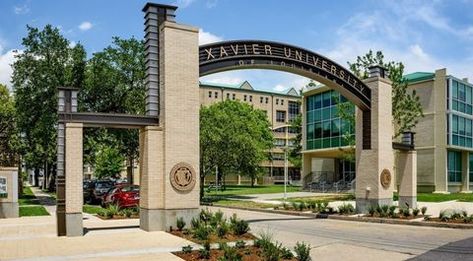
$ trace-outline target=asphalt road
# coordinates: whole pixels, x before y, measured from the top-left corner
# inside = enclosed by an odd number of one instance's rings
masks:
[[[438,260],[473,260],[473,230],[452,229],[383,224],[328,220],[239,210],[220,208],[228,216],[235,212],[240,217],[249,221],[251,228],[254,233],[268,232],[273,234],[274,239],[288,246],[292,247],[298,241],[305,241],[313,247],[311,254],[314,260]],[[214,211],[218,208],[210,208]]]

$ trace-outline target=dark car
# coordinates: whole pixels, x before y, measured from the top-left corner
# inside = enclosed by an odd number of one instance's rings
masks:
[[[103,199],[102,204],[105,207],[111,204],[117,205],[121,208],[137,207],[139,204],[140,195],[139,192],[139,186],[135,185],[120,185],[122,186],[117,186],[109,190]]]
[[[87,203],[93,203],[94,199],[94,193],[95,181],[91,180],[84,180],[83,183],[83,194],[84,202]]]
[[[112,181],[104,180],[98,180],[100,181],[96,181],[94,186],[93,193],[93,201],[98,203],[102,203],[103,199],[103,198],[108,191],[112,188],[114,187],[114,183]]]

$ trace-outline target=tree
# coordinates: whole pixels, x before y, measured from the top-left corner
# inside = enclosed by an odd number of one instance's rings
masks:
[[[17,53],[13,68],[12,80],[15,96],[15,105],[18,127],[21,137],[23,146],[22,153],[28,167],[35,169],[36,182],[40,169],[44,169],[45,179],[51,177],[50,173],[54,170],[54,163],[56,159],[56,142],[57,132],[55,127],[57,123],[57,87],[62,86],[70,86],[81,87],[83,83],[83,71],[85,64],[85,51],[80,43],[71,48],[68,40],[61,35],[59,29],[47,24],[42,30],[33,27],[27,26],[28,35],[21,40],[25,51]]]
[[[297,168],[301,168],[302,166],[302,157],[301,153],[302,147],[302,115],[297,115],[297,117],[293,119],[290,123],[293,130],[293,131],[296,135],[292,140],[294,145],[293,145],[289,151],[288,158],[288,159],[292,164],[293,166]]]
[[[408,90],[407,81],[403,76],[404,70],[404,65],[400,62],[396,62],[392,61],[388,62],[384,62],[384,56],[382,52],[378,50],[375,55],[371,49],[368,53],[363,56],[358,56],[355,63],[348,62],[350,70],[361,79],[367,78],[369,74],[369,67],[376,65],[379,65],[387,68],[389,74],[389,78],[392,82],[392,111],[394,130],[394,138],[398,137],[402,133],[410,130],[415,127],[418,122],[419,118],[423,117],[423,113],[419,98],[416,93],[415,90],[411,91]]]
[[[0,83],[0,166],[14,166],[18,164],[18,138],[16,124],[14,102],[13,98],[10,94],[8,88],[4,85]]]
[[[336,106],[337,108],[337,114],[340,118],[342,122],[342,126],[346,126],[345,128],[341,127],[341,131],[343,142],[347,148],[340,147],[341,155],[342,159],[349,162],[355,162],[355,148],[356,142],[355,137],[352,132],[353,132],[356,123],[354,106],[351,102],[347,101],[343,102],[339,101]]]
[[[119,178],[121,170],[123,169],[123,164],[125,159],[122,155],[120,151],[117,147],[108,145],[101,145],[97,152],[95,164],[95,168],[94,175],[99,179],[103,179],[110,178],[114,179]]]
[[[261,110],[255,109],[251,106],[245,103],[237,101],[226,100],[206,107],[201,107],[200,114],[200,134],[201,198],[203,195],[203,187],[205,175],[212,172],[217,167],[223,180],[226,174],[231,173],[246,175],[250,177],[253,185],[254,181],[261,172],[260,163],[264,160],[268,158],[268,151],[273,145],[273,136],[265,113]]]
[[[128,39],[121,39],[114,36],[113,43],[102,51],[94,54],[87,64],[85,76],[85,84],[79,95],[79,106],[81,111],[116,113],[144,114],[145,108],[145,72],[144,43],[134,38]],[[129,166],[127,171],[128,181],[132,182],[134,163],[138,157],[139,151],[138,130],[116,129],[104,130],[106,129],[91,129],[86,130],[85,141],[85,152],[88,163],[93,164],[95,155],[94,151],[97,144],[97,140],[103,139],[103,135],[112,135],[118,144],[117,147],[126,157]]]

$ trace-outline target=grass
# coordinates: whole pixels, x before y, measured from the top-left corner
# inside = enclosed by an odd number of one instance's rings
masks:
[[[49,214],[46,209],[42,206],[20,206],[19,209],[19,213],[20,217],[29,216],[45,216],[49,215]]]
[[[275,206],[276,205],[271,204],[259,203],[250,201],[230,200],[225,199],[221,200],[214,202],[214,205],[223,206],[233,207],[252,208],[271,208]]]
[[[354,194],[350,194],[348,193],[346,194],[341,194],[322,196],[307,197],[289,198],[286,200],[289,202],[298,202],[305,201],[303,202],[312,201],[325,201],[329,202],[334,201],[340,201],[355,200],[355,198]],[[277,200],[283,201],[283,199],[279,199]]]
[[[93,214],[97,214],[101,212],[105,209],[100,206],[95,205],[91,205],[85,204],[83,207],[83,211],[84,213]]]
[[[284,193],[284,185],[256,185],[252,187],[248,185],[227,185],[225,191],[218,191],[212,190],[211,192],[207,192],[207,188],[205,188],[205,196],[233,196],[253,194],[259,194],[280,193]],[[292,186],[287,186],[287,192],[300,192],[302,187]]]
[[[440,194],[433,193],[418,193],[417,196],[417,201],[422,202],[438,202],[451,201],[456,200],[460,202],[473,202],[473,194],[463,193]],[[396,192],[393,197],[394,200],[398,200],[398,195]]]
[[[18,200],[20,206],[27,205],[40,205],[40,204],[36,197],[33,193],[30,187],[24,186],[23,189],[23,194]]]

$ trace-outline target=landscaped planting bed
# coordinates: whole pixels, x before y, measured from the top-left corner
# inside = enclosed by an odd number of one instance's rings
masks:
[[[93,210],[97,212],[97,217],[98,217],[105,220],[114,219],[122,219],[139,218],[139,208],[121,208],[117,205],[109,205],[108,207],[100,211],[98,211],[95,209]]]
[[[213,213],[208,210],[202,210],[198,217],[192,219],[190,227],[186,228],[186,224],[182,218],[177,219],[177,228],[171,228],[171,234],[179,236],[202,245],[198,250],[189,245],[183,247],[181,251],[173,253],[177,256],[185,260],[219,260],[223,261],[254,260],[310,260],[309,254],[310,250],[310,246],[304,243],[297,242],[294,252],[285,247],[280,243],[274,241],[270,233],[263,233],[257,238],[249,232],[250,228],[247,222],[238,218],[235,214],[227,220],[221,211]],[[214,247],[218,242],[218,248]]]

